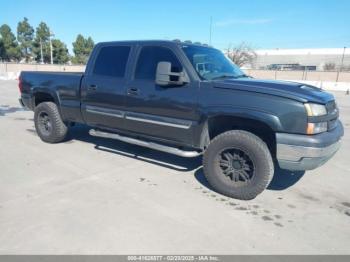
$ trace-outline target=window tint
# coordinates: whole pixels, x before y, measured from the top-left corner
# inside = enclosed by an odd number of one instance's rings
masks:
[[[139,56],[136,69],[135,76],[136,79],[147,79],[154,80],[155,78],[156,70],[158,63],[162,61],[171,62],[172,66],[172,72],[179,72],[183,70],[181,64],[175,55],[170,49],[162,47],[149,47],[143,47]]]
[[[110,46],[101,48],[99,53],[95,62],[94,69],[93,73],[97,75],[109,76],[116,77],[124,77],[127,62],[130,51],[130,47],[124,46]]]

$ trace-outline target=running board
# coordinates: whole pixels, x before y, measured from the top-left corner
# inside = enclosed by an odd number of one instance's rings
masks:
[[[169,153],[178,156],[191,158],[192,157],[196,157],[202,154],[201,152],[193,151],[186,151],[173,147],[163,145],[152,142],[148,142],[141,140],[124,136],[122,136],[118,134],[100,131],[98,130],[92,129],[88,131],[91,136],[99,137],[108,138],[117,140],[132,144],[149,148],[160,151]]]

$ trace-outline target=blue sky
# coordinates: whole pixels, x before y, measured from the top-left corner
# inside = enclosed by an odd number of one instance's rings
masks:
[[[212,45],[222,49],[227,48],[230,44],[234,45],[244,41],[256,48],[300,48],[339,47],[350,46],[350,0],[303,0],[200,0],[175,1],[157,0],[131,0],[127,1],[109,0],[61,0],[57,1],[31,0],[0,0],[0,24],[8,23],[14,31],[18,22],[25,16],[35,28],[40,21],[45,21],[59,39],[63,40],[71,50],[71,44],[78,33],[91,37],[97,42],[102,41],[144,39],[176,39],[209,42],[210,17],[212,16]]]

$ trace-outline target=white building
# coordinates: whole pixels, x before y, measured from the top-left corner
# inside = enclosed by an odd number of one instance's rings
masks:
[[[324,70],[326,65],[328,65],[328,70],[334,66],[335,66],[334,70],[338,70],[343,62],[343,70],[350,70],[350,48],[318,48],[316,49],[276,49],[256,50],[257,57],[255,61],[253,62],[252,67],[258,69],[270,69],[293,70],[299,69],[316,70]]]

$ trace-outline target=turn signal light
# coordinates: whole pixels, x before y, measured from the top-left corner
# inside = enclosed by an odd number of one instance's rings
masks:
[[[306,133],[310,135],[322,133],[327,131],[327,122],[320,122],[318,123],[309,123],[307,124],[307,128]]]

